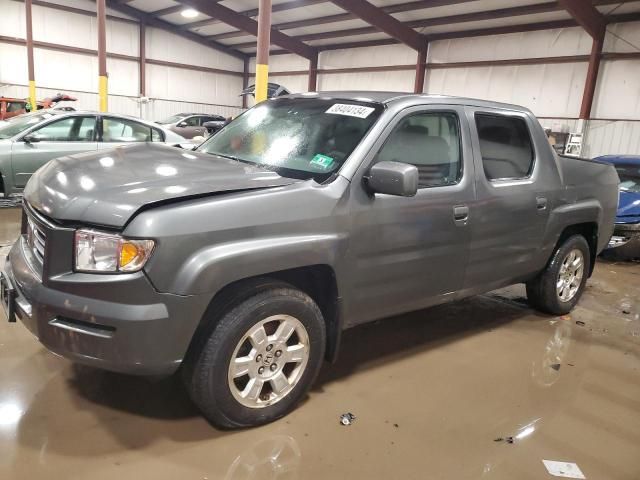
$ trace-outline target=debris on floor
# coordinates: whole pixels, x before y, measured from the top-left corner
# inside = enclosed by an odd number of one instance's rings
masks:
[[[551,367],[551,368],[557,371],[559,371],[561,366],[560,364],[553,364],[549,366]]]
[[[347,426],[351,425],[355,420],[356,416],[349,412],[345,413],[340,416],[340,424]]]
[[[586,479],[586,478],[580,469],[577,464],[568,462],[553,461],[547,460],[542,460],[549,474],[558,477],[570,478],[579,479]]]
[[[585,322],[579,320],[578,319],[575,323],[580,326],[585,326]]]
[[[507,436],[509,437],[499,437],[494,439],[494,442],[505,442],[509,444],[513,444],[514,442],[514,438],[511,436]]]

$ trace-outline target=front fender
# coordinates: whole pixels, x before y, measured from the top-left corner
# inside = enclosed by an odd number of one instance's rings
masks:
[[[195,252],[181,265],[169,287],[170,292],[182,295],[195,295],[205,293],[216,293],[225,286],[239,280],[289,269],[321,264],[330,266],[336,270],[337,258],[345,239],[343,235],[321,235],[315,234],[272,237],[257,239],[251,239],[209,246]]]

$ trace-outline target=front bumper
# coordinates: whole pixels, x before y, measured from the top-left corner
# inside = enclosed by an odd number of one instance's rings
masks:
[[[146,375],[171,374],[179,367],[208,301],[200,296],[180,296],[156,292],[143,272],[120,275],[96,275],[70,272],[42,281],[40,275],[30,262],[31,253],[24,236],[21,236],[10,251],[2,274],[13,289],[11,302],[16,316],[50,351],[77,362],[119,372]]]
[[[630,258],[640,258],[640,223],[636,223],[634,224],[616,224],[614,228],[614,232],[608,246],[607,252],[614,253],[618,256]]]

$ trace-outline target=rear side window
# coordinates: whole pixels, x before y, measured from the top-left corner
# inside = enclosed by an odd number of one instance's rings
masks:
[[[152,128],[146,125],[128,119],[112,118],[103,118],[103,123],[102,142],[114,142],[118,143],[131,142],[147,142],[152,141]]]
[[[529,132],[526,123],[522,118],[506,116],[483,114],[476,114],[475,118],[484,170],[487,180],[512,179],[519,179],[528,177],[532,172],[534,160],[534,152]]]
[[[419,188],[451,185],[457,183],[461,177],[461,155],[459,125],[457,114],[448,112],[430,112],[411,115],[402,120],[391,134],[378,154],[376,161],[392,161],[408,163],[417,167],[419,174]]]

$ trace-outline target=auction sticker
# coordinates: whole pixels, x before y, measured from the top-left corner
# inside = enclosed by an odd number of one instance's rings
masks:
[[[333,158],[325,155],[320,154],[316,154],[311,160],[311,164],[317,166],[326,170],[326,169],[330,168],[333,163]]]
[[[362,106],[358,105],[346,104],[333,104],[325,113],[333,114],[342,115],[360,118],[367,118],[375,109],[371,107]]]

